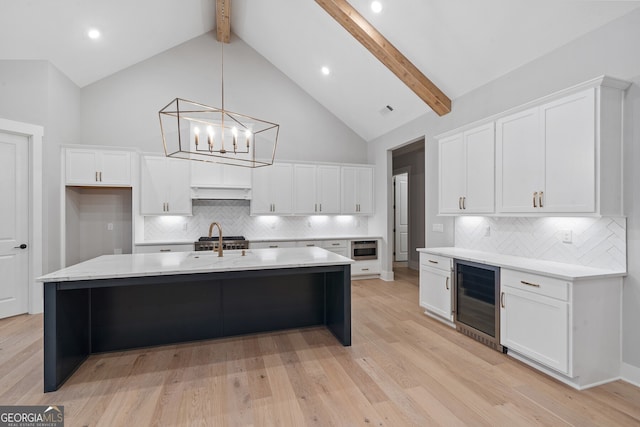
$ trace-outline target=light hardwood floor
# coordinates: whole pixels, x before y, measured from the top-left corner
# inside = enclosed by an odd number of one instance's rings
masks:
[[[581,392],[572,389],[425,316],[417,304],[417,273],[398,269],[395,282],[365,280],[353,282],[353,346],[343,348],[326,329],[319,327],[91,356],[58,392],[42,394],[42,315],[24,315],[0,321],[0,404],[64,404],[67,426],[143,426],[147,425],[260,426],[452,426],[469,425],[480,426],[561,425],[594,426],[640,425],[640,389],[620,381]]]

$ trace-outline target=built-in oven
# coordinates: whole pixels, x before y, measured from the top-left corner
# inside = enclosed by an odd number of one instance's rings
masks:
[[[378,240],[355,240],[351,242],[351,259],[356,261],[369,260],[374,260],[378,258]]]
[[[454,263],[455,281],[454,304],[454,321],[457,330],[499,351],[506,351],[500,344],[500,309],[499,305],[500,279],[500,267],[455,259]]]

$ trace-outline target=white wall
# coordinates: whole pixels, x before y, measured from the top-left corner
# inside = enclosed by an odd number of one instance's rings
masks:
[[[46,61],[22,61],[0,60],[0,117],[13,120],[44,126],[43,151],[43,243],[43,273],[60,268],[60,144],[79,143],[80,89],[56,68]]]
[[[640,162],[640,128],[640,57],[637,53],[640,36],[640,9],[629,14],[562,47],[508,74],[453,101],[452,112],[441,118],[433,114],[427,114],[400,128],[371,142],[369,150],[369,159],[377,165],[379,173],[375,182],[382,191],[376,201],[376,217],[369,222],[370,232],[387,234],[389,214],[386,203],[389,192],[388,177],[390,173],[387,159],[388,149],[426,135],[427,145],[427,190],[426,211],[427,219],[426,246],[438,246],[449,239],[449,244],[453,243],[451,236],[452,227],[449,219],[437,217],[437,147],[433,137],[438,134],[503,111],[554,92],[604,74],[635,82],[625,97],[625,212],[628,217],[628,276],[625,280],[623,314],[623,362],[639,369],[633,372],[640,372],[640,336],[637,332],[637,326],[640,322],[640,172],[637,167]],[[446,222],[447,233],[439,236],[430,231],[433,222]],[[389,268],[388,259],[384,259],[383,269]]]
[[[123,146],[134,146],[148,152],[159,152],[163,149],[157,112],[176,97],[219,107],[221,103],[220,71],[220,54],[221,44],[216,41],[213,33],[208,33],[164,52],[86,87],[82,91],[82,142],[89,144]],[[297,160],[366,163],[366,142],[239,38],[234,36],[231,43],[224,46],[225,109],[281,124],[276,160]]]

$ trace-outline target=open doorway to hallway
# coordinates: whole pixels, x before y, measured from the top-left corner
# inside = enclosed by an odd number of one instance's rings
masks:
[[[425,141],[422,139],[396,149],[392,150],[392,177],[394,185],[393,200],[388,201],[394,205],[393,264],[394,275],[399,274],[409,274],[419,269],[419,255],[415,250],[425,246]]]

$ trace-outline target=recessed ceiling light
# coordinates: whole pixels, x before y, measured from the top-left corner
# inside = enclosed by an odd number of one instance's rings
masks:
[[[323,66],[321,69],[322,74],[324,75],[328,75],[330,74],[330,70],[327,66]]]
[[[379,1],[373,1],[371,4],[371,8],[374,13],[380,13],[382,9],[382,3]]]
[[[87,33],[87,34],[89,38],[94,40],[99,39],[101,34],[99,30],[95,29],[90,29]]]

